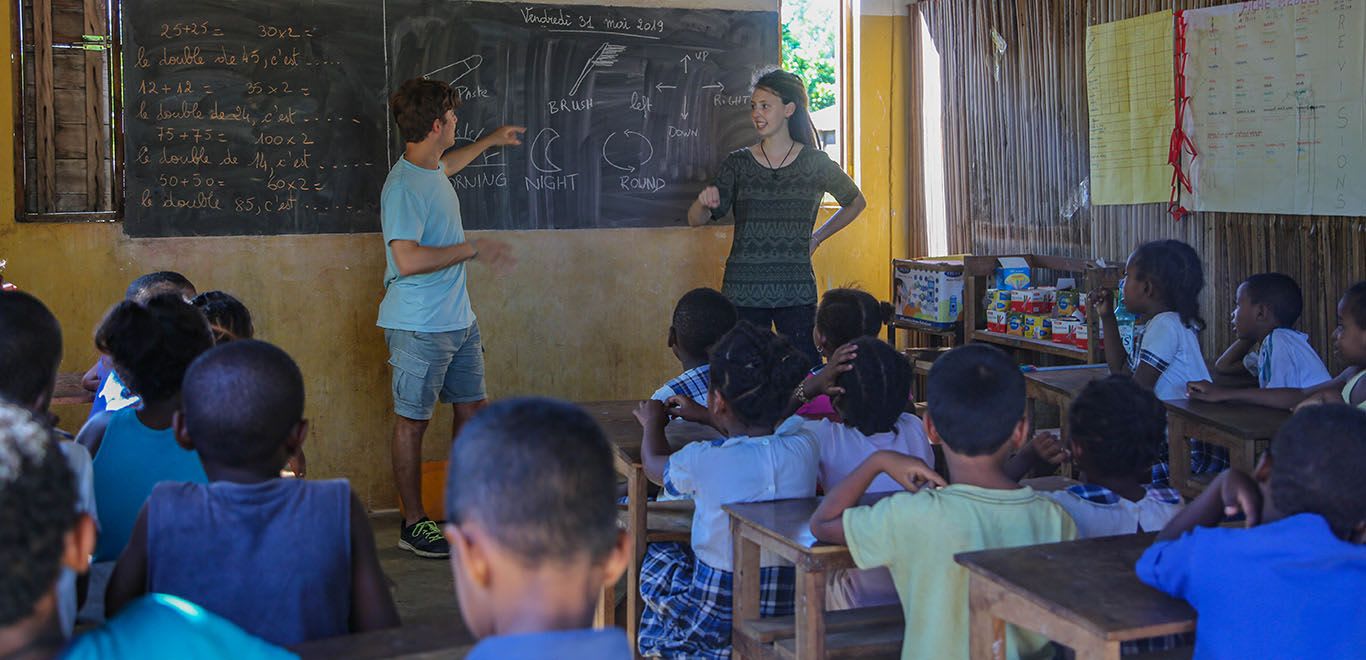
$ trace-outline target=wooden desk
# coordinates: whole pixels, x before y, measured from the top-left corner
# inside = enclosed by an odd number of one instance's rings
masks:
[[[955,560],[970,571],[970,658],[1004,658],[1006,622],[1041,633],[1075,650],[1077,659],[1119,660],[1121,641],[1194,631],[1196,614],[1186,602],[1166,595],[1140,582],[1134,572],[1134,565],[1156,534],[1141,534],[957,554]]]
[[[305,660],[375,660],[384,659],[429,660],[441,659],[457,660],[466,656],[475,642],[460,622],[443,622],[354,634],[307,642],[289,648]]]
[[[1186,498],[1194,498],[1205,487],[1205,482],[1191,479],[1189,457],[1190,439],[1227,448],[1231,467],[1250,473],[1254,470],[1256,460],[1279,428],[1292,414],[1288,411],[1255,405],[1231,403],[1210,403],[1181,399],[1164,401],[1168,415],[1168,457],[1171,487],[1178,489]]]
[[[51,405],[78,405],[91,403],[94,398],[94,393],[87,390],[82,386],[83,372],[63,372],[58,374]]]
[[[641,450],[643,431],[633,414],[640,400],[590,402],[578,404],[591,414],[604,429],[614,451],[614,467],[627,481],[627,533],[632,538],[634,558],[628,566],[626,591],[627,619],[625,626],[635,652],[639,623],[643,610],[643,602],[640,597],[640,570],[646,546],[648,506],[646,490],[647,482],[641,461]],[[718,438],[721,434],[708,426],[675,420],[665,430],[671,445],[676,448],[693,441]],[[614,589],[607,588],[597,616],[599,625],[616,625],[613,614],[615,597]]]
[[[1107,365],[1086,365],[1066,368],[1046,368],[1039,370],[1024,372],[1027,398],[1032,406],[1041,403],[1056,406],[1060,412],[1060,422],[1064,441],[1069,437],[1068,408],[1077,395],[1092,381],[1104,378],[1111,374]]]
[[[730,514],[734,551],[733,603],[733,657],[762,658],[772,654],[759,639],[747,633],[749,624],[759,619],[760,585],[760,551],[766,550],[792,563],[796,568],[795,619],[795,657],[804,659],[825,657],[827,623],[825,613],[827,573],[834,570],[856,568],[847,546],[827,544],[817,541],[810,531],[809,520],[822,498],[804,498],[765,502],[730,504],[722,508]],[[892,493],[881,493],[862,497],[859,504],[871,504]]]

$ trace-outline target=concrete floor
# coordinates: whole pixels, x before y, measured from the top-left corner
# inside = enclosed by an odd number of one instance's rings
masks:
[[[442,624],[456,625],[463,629],[464,624],[459,612],[449,560],[421,558],[397,547],[400,519],[398,512],[371,515],[371,524],[375,534],[377,551],[382,568],[390,582],[393,597],[403,625]]]

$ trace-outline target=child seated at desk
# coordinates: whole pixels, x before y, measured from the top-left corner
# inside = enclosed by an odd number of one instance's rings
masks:
[[[1256,390],[1226,391],[1200,383],[1191,383],[1188,387],[1192,399],[1210,401],[1238,401],[1285,409],[1294,408],[1303,403],[1344,403],[1366,410],[1366,338],[1366,280],[1353,285],[1342,297],[1337,306],[1337,328],[1333,336],[1336,351],[1349,366],[1335,378],[1315,386],[1303,387],[1270,387]]]
[[[1139,579],[1173,596],[1186,599],[1197,612],[1195,658],[1360,658],[1366,646],[1366,607],[1361,603],[1366,581],[1366,413],[1339,403],[1302,409],[1280,428],[1252,478],[1233,469],[1221,474],[1159,534],[1157,542],[1140,558],[1136,568]],[[1245,514],[1249,529],[1214,528],[1226,515]]]
[[[1076,524],[1079,538],[1086,538],[1158,531],[1182,508],[1182,498],[1176,490],[1149,483],[1150,467],[1165,440],[1166,414],[1163,404],[1151,393],[1124,376],[1112,376],[1089,383],[1080,393],[1067,411],[1071,435],[1068,452],[1081,470],[1081,483],[1064,489],[1044,493],[1069,512]]]
[[[836,351],[841,347],[863,337],[877,337],[884,325],[890,320],[893,310],[890,303],[880,302],[867,292],[852,287],[827,290],[820,299],[813,328],[813,343],[825,363],[817,366],[812,370],[812,375],[817,374],[832,362]],[[797,414],[809,418],[823,418],[839,422],[841,413],[832,403],[831,398],[825,394],[819,394],[798,408]],[[904,409],[910,398],[909,390],[905,401],[901,402]]]
[[[17,291],[0,291],[0,401],[7,401],[27,408],[42,425],[51,426],[52,418],[49,408],[62,354],[62,335],[59,322],[40,300],[28,294]],[[89,453],[66,432],[53,428],[52,434],[72,473],[77,514],[89,516],[98,526],[93,485],[92,462]],[[74,570],[63,567],[57,583],[57,616],[62,636],[69,637],[73,631],[78,607],[77,576]]]
[[[808,360],[786,339],[743,320],[717,343],[711,354],[711,385],[708,405],[710,421],[724,432],[726,439],[691,443],[674,453],[664,435],[669,413],[659,401],[645,401],[635,413],[643,427],[642,462],[644,474],[673,495],[690,495],[695,503],[690,545],[659,543],[648,546],[641,570],[641,596],[645,603],[638,640],[641,656],[729,659],[732,639],[733,543],[724,504],[810,497],[815,493],[819,449],[814,437],[802,429],[802,418],[787,414],[794,390],[807,373]],[[761,616],[779,616],[794,612],[795,568],[773,564],[760,568]]]
[[[176,444],[171,422],[180,405],[182,379],[191,362],[212,346],[212,337],[205,317],[178,294],[164,294],[144,302],[122,301],[109,312],[95,335],[96,348],[112,358],[113,367],[140,396],[140,404],[113,412],[105,411],[89,419],[76,438],[92,453],[94,489],[101,527],[91,571],[90,590],[81,619],[103,621],[104,588],[113,565],[127,543],[138,514],[156,483],[163,481],[208,482],[198,456]]]
[[[592,629],[595,605],[605,586],[617,583],[633,553],[626,533],[618,527],[611,450],[602,430],[587,413],[569,403],[537,398],[502,400],[483,409],[463,427],[450,453],[445,508],[451,519],[444,527],[461,615],[472,633],[482,639],[467,656],[468,660],[627,660],[632,657],[630,644],[620,628]]]
[[[112,412],[135,405],[139,402],[139,395],[127,387],[120,375],[114,370],[112,360],[108,354],[104,354],[83,376],[83,386],[95,394],[87,420],[106,410]],[[196,296],[196,288],[183,274],[172,271],[158,271],[140,276],[130,283],[125,292],[125,300],[145,305],[151,298],[161,295],[172,294],[180,296],[187,302]]]
[[[1211,379],[1201,352],[1198,335],[1206,327],[1199,310],[1199,295],[1204,286],[1203,267],[1195,250],[1184,242],[1169,239],[1149,242],[1139,246],[1128,259],[1122,284],[1123,303],[1142,323],[1134,327],[1132,353],[1126,355],[1126,348],[1121,341],[1107,341],[1104,346],[1107,363],[1113,373],[1132,377],[1140,385],[1153,391],[1160,401],[1186,398],[1186,383]],[[1191,441],[1190,474],[1218,472],[1228,467],[1228,452],[1221,447]],[[1121,336],[1115,313],[1112,291],[1101,289],[1091,294],[1090,301],[1102,322],[1104,336],[1116,338]],[[1160,461],[1152,467],[1151,481],[1165,486],[1169,473],[1166,454],[1163,450]]]
[[[1236,340],[1216,361],[1214,370],[1227,375],[1244,375],[1250,373],[1257,377],[1259,388],[1313,388],[1331,379],[1320,357],[1309,344],[1307,335],[1293,329],[1302,312],[1302,292],[1294,279],[1281,273],[1261,273],[1247,278],[1238,286],[1232,320]],[[1245,390],[1218,386],[1208,381],[1197,381],[1188,384],[1188,394],[1193,398],[1212,401],[1246,401],[1241,395]]]
[[[67,642],[58,622],[59,576],[62,572],[81,573],[87,570],[96,535],[94,521],[79,511],[73,474],[47,426],[35,419],[30,411],[0,402],[0,594],[0,657],[45,660],[58,657],[68,660],[114,660],[152,658],[257,658],[268,659],[296,657],[245,634],[230,623],[178,598],[156,595],[137,602],[124,614]]]
[[[818,483],[827,493],[845,479],[870,456],[880,450],[890,450],[919,458],[933,469],[935,460],[921,418],[903,411],[911,389],[912,369],[907,359],[885,342],[872,337],[864,337],[851,342],[857,352],[851,363],[852,370],[840,374],[835,382],[842,392],[834,396],[832,402],[842,421],[836,422],[824,418],[805,422],[804,428],[816,436],[820,449]],[[833,610],[894,604],[899,601],[890,575],[884,567],[878,569],[841,571],[833,574],[827,597],[827,608]],[[902,491],[902,486],[889,476],[880,474],[868,487],[868,492]]]
[[[984,344],[971,344],[951,350],[937,360],[928,375],[926,429],[932,441],[942,442],[952,484],[935,490],[923,486],[944,484],[942,478],[920,459],[888,451],[877,452],[827,495],[811,517],[811,531],[818,540],[847,545],[858,568],[889,567],[906,617],[902,658],[969,658],[968,573],[952,559],[961,552],[1072,540],[1077,535],[1074,523],[1062,508],[1029,487],[1018,484],[1003,471],[1008,455],[1022,444],[1028,432],[1024,380],[1017,366],[1004,352]],[[1052,657],[1053,650],[1046,638],[1007,625],[1005,658]],[[876,477],[884,472],[915,493],[896,493],[870,506],[854,506]]]
[[[113,613],[144,592],[169,594],[192,601],[272,643],[287,646],[317,639],[398,626],[398,617],[376,555],[374,537],[364,508],[345,480],[311,481],[279,478],[280,470],[306,439],[303,378],[296,364],[284,351],[264,342],[245,340],[219,346],[198,358],[185,374],[181,409],[175,420],[175,439],[187,450],[197,451],[210,483],[157,483],[137,518],[131,536],[108,585],[107,610]]]
[[[737,312],[730,300],[714,289],[702,287],[686,292],[676,304],[668,334],[668,345],[685,370],[670,380],[652,395],[651,399],[663,402],[674,396],[689,398],[701,406],[706,406],[709,383],[708,355],[715,343],[736,325]]]
[[[209,324],[214,337],[215,345],[237,340],[250,339],[254,338],[254,325],[249,311],[244,304],[235,297],[223,291],[214,290],[199,294],[192,299],[192,304],[203,313]]]

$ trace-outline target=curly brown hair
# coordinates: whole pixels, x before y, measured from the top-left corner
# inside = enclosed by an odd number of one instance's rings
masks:
[[[402,138],[407,143],[417,143],[423,141],[431,131],[433,122],[442,119],[447,111],[457,109],[460,105],[459,99],[451,85],[441,81],[418,78],[405,81],[390,98],[390,108]]]

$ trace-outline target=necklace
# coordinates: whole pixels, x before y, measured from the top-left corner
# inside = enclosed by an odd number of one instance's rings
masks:
[[[778,170],[772,164],[766,153],[762,140],[760,144],[761,152],[764,157],[767,165],[772,173],[773,178],[777,180],[778,174]],[[790,146],[788,151],[780,162],[780,166],[784,163],[791,154],[796,144],[795,139]]]

